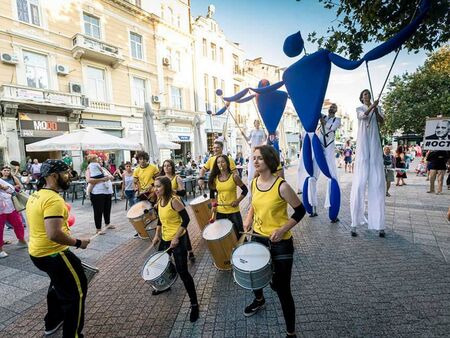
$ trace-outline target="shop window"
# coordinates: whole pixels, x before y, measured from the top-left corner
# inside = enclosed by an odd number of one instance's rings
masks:
[[[95,100],[105,102],[107,98],[106,89],[105,70],[93,67],[87,66],[87,84],[88,94],[89,98]]]
[[[16,0],[17,7],[18,19],[23,22],[29,23],[37,26],[41,26],[41,18],[39,0]]]
[[[23,60],[24,60],[27,85],[31,87],[43,89],[47,89],[49,83],[48,64],[46,55],[39,54],[27,51],[23,51]]]
[[[99,39],[101,38],[100,27],[100,19],[91,15],[84,13],[83,14],[84,24],[85,34],[92,37]]]
[[[132,57],[136,59],[143,60],[143,47],[142,36],[136,33],[130,32],[130,37],[131,51]]]

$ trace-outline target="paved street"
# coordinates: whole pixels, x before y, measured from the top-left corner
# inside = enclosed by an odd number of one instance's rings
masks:
[[[352,176],[341,171],[340,175],[343,201],[339,224],[330,224],[325,210],[320,207],[316,218],[305,217],[294,230],[295,250],[292,286],[297,312],[297,332],[301,337],[336,336],[373,337],[385,336],[420,337],[448,336],[450,331],[450,225],[445,218],[450,201],[450,191],[445,190],[441,196],[426,194],[428,182],[412,173],[408,174],[407,187],[393,187],[386,203],[387,232],[386,239],[379,238],[377,233],[358,227],[359,237],[350,237],[349,199]],[[195,222],[191,222],[189,229],[197,259],[189,268],[196,284],[200,305],[200,318],[195,324],[189,323],[189,299],[179,278],[171,291],[157,296],[151,296],[151,286],[141,278],[140,271],[145,260],[149,255],[148,242],[133,238],[134,230],[126,218],[124,201],[113,204],[113,222],[118,228],[94,239],[87,250],[75,250],[80,257],[98,267],[100,272],[89,288],[86,307],[85,336],[93,337],[284,337],[284,320],[277,297],[270,288],[265,288],[266,308],[254,316],[247,318],[241,315],[245,305],[253,300],[252,293],[242,289],[234,283],[231,273],[218,271],[212,267],[212,260]],[[0,260],[0,337],[40,337],[43,333],[43,318],[46,311],[45,295],[49,280],[33,266],[25,250],[16,248],[14,244],[4,246],[10,257]],[[78,219],[73,231],[77,237],[92,236],[94,231],[92,210],[88,201],[84,206],[74,203],[73,212]],[[288,181],[295,187],[296,167],[291,167],[287,174]],[[319,203],[323,205],[325,180],[319,180]],[[6,231],[6,239],[13,239],[13,231]]]

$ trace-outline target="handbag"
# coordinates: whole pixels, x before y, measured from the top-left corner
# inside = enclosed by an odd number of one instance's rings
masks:
[[[29,196],[27,193],[23,192],[18,192],[14,194],[11,196],[12,200],[15,210],[19,212],[25,210],[26,208],[26,206]]]

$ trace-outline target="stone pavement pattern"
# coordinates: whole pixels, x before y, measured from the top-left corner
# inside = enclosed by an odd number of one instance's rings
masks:
[[[297,331],[300,336],[353,336],[358,337],[381,336],[425,337],[448,336],[450,331],[450,270],[447,262],[450,258],[450,226],[445,217],[450,201],[450,193],[446,191],[440,196],[426,194],[426,179],[409,174],[408,186],[393,188],[386,204],[387,234],[385,239],[378,238],[377,233],[358,227],[359,237],[350,237],[349,197],[352,175],[340,172],[343,203],[339,224],[329,224],[326,209],[318,208],[319,217],[313,218],[305,217],[294,231],[295,251],[292,286],[297,312]],[[197,262],[189,267],[196,284],[200,305],[200,319],[194,324],[189,322],[189,300],[181,281],[177,280],[171,291],[157,296],[151,296],[151,288],[139,275],[145,259],[149,256],[148,242],[131,239],[134,232],[126,219],[123,202],[114,205],[112,220],[121,227],[96,238],[88,249],[76,253],[100,267],[100,272],[89,288],[86,307],[85,336],[91,337],[284,337],[284,319],[276,294],[269,288],[265,288],[266,308],[248,319],[242,315],[243,307],[253,299],[251,292],[243,290],[234,283],[231,273],[218,271],[212,267],[212,260],[195,222],[189,227]],[[34,267],[24,251],[11,249],[9,257],[0,261],[0,337],[41,337],[43,332],[43,318],[46,311],[45,297],[48,279]],[[74,228],[75,232],[93,234],[93,225],[91,208],[76,205],[73,210],[79,219]],[[288,169],[287,179],[295,186],[295,167]],[[319,203],[323,205],[324,181],[319,181]],[[14,298],[18,293],[22,295],[21,299]]]

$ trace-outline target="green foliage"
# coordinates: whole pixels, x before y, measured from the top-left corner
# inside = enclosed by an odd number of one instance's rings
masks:
[[[426,117],[434,117],[438,115],[450,116],[450,46],[445,46],[436,52],[430,55],[423,66],[419,67],[415,73],[411,74],[406,73],[401,76],[395,76],[389,84],[387,93],[383,98],[383,107],[385,111],[385,122],[382,128],[382,134],[391,134],[397,131],[401,131],[405,133],[412,133],[423,134],[425,126]]]
[[[315,43],[322,47],[354,59],[359,58],[363,51],[363,44],[370,42],[383,42],[393,36],[410,22],[416,13],[418,1],[406,0],[319,0],[325,8],[336,11],[335,25],[328,27],[326,36],[318,36],[316,32],[309,34],[308,41]],[[430,10],[423,24],[414,35],[404,45],[407,50],[416,52],[420,49],[431,51],[445,44],[450,38],[450,20],[448,0],[430,0]]]

